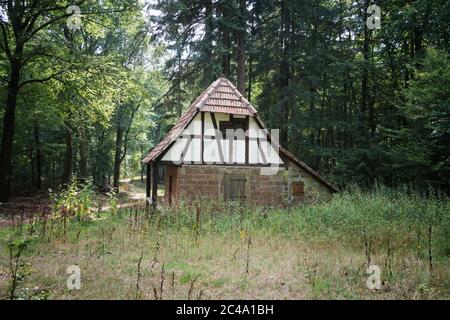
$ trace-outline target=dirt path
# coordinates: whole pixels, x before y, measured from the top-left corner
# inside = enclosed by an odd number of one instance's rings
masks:
[[[131,200],[132,202],[141,200],[145,202],[146,194],[145,185],[145,181],[141,181],[140,179],[122,179],[120,181],[123,192],[125,202],[129,202]]]

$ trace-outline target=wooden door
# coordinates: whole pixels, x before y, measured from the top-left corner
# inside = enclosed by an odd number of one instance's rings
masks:
[[[243,201],[247,198],[245,192],[246,180],[245,175],[235,174],[225,174],[224,179],[224,199],[234,201]]]

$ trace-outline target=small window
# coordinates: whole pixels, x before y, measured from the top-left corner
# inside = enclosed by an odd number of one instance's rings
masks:
[[[235,130],[242,129],[245,133],[246,125],[246,119],[237,119],[235,118],[230,121],[221,121],[219,124],[219,129],[221,132],[224,138],[226,137],[226,130],[231,129],[237,131]]]
[[[303,195],[304,193],[304,182],[298,181],[292,183],[292,191],[293,195]]]

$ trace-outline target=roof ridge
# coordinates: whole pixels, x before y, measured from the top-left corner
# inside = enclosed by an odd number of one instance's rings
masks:
[[[249,115],[253,116],[258,113],[255,108],[251,104],[224,75],[221,75],[218,79],[211,84],[203,93],[198,101],[195,102],[195,108],[201,111],[213,111],[210,109],[206,108],[206,106],[213,106],[213,104],[208,102],[215,99],[216,100],[239,101],[243,106],[238,108],[247,110]],[[219,98],[214,96],[215,94],[219,95],[224,94],[229,94],[235,97],[221,97]],[[228,87],[228,92],[220,90],[221,87]],[[237,106],[233,106],[236,108]]]
[[[239,98],[239,99],[243,101],[243,104],[247,106],[252,112],[254,114],[258,113],[257,112],[257,111],[251,104],[243,95],[231,82],[231,81],[224,77],[224,78],[229,86],[230,85],[234,92]]]
[[[215,90],[218,86],[218,85],[224,77],[222,76],[216,80],[205,90],[201,96],[201,98],[196,104],[196,100],[194,103],[197,109],[198,109],[203,106],[206,101]]]

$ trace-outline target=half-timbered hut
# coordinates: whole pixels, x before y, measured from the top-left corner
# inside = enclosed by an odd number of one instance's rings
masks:
[[[229,80],[222,76],[210,85],[181,116],[166,136],[150,152],[143,160],[147,167],[147,201],[156,206],[158,183],[158,166],[165,166],[165,190],[164,201],[170,204],[183,199],[187,201],[201,197],[225,200],[242,200],[265,205],[286,206],[312,199],[329,199],[337,190],[335,186],[279,145],[273,130],[269,131],[264,125],[255,108],[249,103]]]

